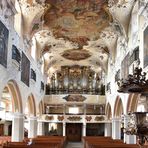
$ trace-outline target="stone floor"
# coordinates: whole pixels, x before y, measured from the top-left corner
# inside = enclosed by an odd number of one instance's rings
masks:
[[[66,148],[84,148],[83,143],[81,142],[68,142]]]

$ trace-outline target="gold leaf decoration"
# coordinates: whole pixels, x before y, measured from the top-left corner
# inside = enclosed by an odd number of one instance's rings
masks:
[[[54,120],[54,117],[52,116],[47,116],[46,115],[45,120]]]
[[[103,121],[104,120],[104,116],[96,116],[95,119],[95,121]]]
[[[90,116],[86,116],[85,118],[87,121],[91,121],[92,119],[92,117]]]
[[[64,116],[58,116],[58,120],[61,121],[65,120],[64,119]]]
[[[79,116],[71,116],[67,118],[68,120],[73,121],[80,121],[82,118]]]

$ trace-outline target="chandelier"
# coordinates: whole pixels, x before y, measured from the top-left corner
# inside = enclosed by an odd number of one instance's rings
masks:
[[[118,83],[117,83],[119,87],[118,92],[125,93],[140,93],[144,95],[148,95],[148,79],[146,79],[146,74],[144,71],[142,74],[142,68],[139,68],[137,66],[134,70],[133,75],[129,74],[127,79],[123,80],[124,79],[119,80]]]
[[[148,94],[148,79],[146,79],[146,73],[144,72],[142,72],[142,68],[140,68],[136,67],[134,70],[133,75],[129,74],[127,79],[124,80],[122,79],[118,81],[118,85],[119,87],[118,92],[121,93],[141,93],[143,95],[147,96]],[[135,112],[133,113],[129,113],[128,115],[129,117],[128,122],[126,128],[124,128],[124,132],[128,135],[137,135],[139,139],[139,143],[140,145],[144,145],[145,141],[148,141],[148,125],[147,114],[148,112]]]

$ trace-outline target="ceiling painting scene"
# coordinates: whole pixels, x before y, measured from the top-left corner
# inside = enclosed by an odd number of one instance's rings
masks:
[[[36,53],[35,59],[44,65],[43,67],[43,71],[47,76],[47,83],[51,85],[59,88],[65,85],[66,83],[66,79],[71,76],[68,74],[65,75],[64,72],[61,72],[63,66],[67,66],[69,69],[74,67],[75,65],[83,74],[83,70],[82,66],[87,67],[94,72],[94,74],[91,81],[92,81],[91,87],[95,86],[96,82],[101,81],[97,87],[102,85],[104,81],[105,73],[107,73],[108,61],[110,61],[110,63],[114,62],[116,56],[117,44],[126,47],[127,43],[128,25],[129,27],[130,17],[136,0],[19,0],[18,5],[22,14],[23,24],[23,34],[24,38],[31,48],[31,50],[35,49],[37,54]],[[55,84],[51,84],[53,80],[53,75],[55,75]],[[63,81],[60,82],[59,72],[60,73]],[[89,73],[86,78],[89,83]],[[75,82],[70,82],[74,85],[79,85]],[[84,80],[84,75],[82,74],[81,76]],[[33,15],[27,15],[31,13]],[[89,87],[91,86],[88,82]],[[79,79],[77,77],[77,82]],[[96,81],[94,83],[93,79]],[[65,84],[60,84],[64,82]]]

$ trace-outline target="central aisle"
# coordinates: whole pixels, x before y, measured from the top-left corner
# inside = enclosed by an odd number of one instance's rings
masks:
[[[82,142],[68,142],[67,146],[65,147],[68,148],[83,148],[84,147]]]

